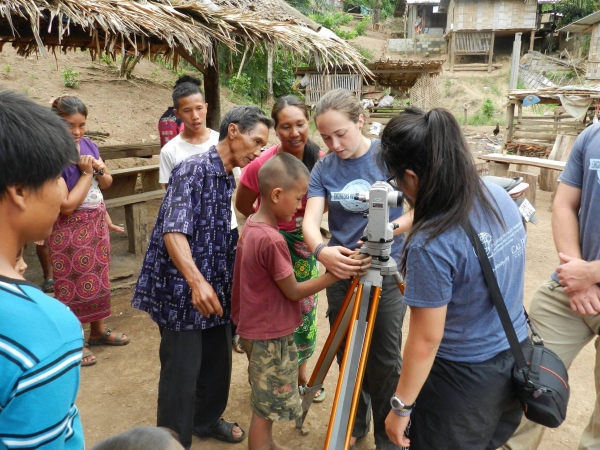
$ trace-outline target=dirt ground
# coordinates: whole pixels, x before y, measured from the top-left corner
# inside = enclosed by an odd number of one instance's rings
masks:
[[[170,102],[170,88],[176,76],[162,66],[142,60],[134,72],[133,80],[119,80],[111,67],[90,60],[89,55],[78,53],[59,54],[57,58],[21,58],[7,45],[0,54],[0,89],[14,89],[43,104],[48,104],[55,97],[66,93],[80,96],[89,107],[88,130],[110,133],[100,145],[157,141],[156,121]],[[124,348],[102,347],[92,348],[99,359],[95,366],[82,368],[82,379],[77,403],[81,411],[87,445],[91,446],[102,438],[138,425],[151,425],[155,424],[157,387],[159,371],[158,350],[159,337],[157,328],[147,315],[130,308],[131,287],[113,290],[113,313],[108,323],[115,331],[128,333],[132,338],[132,343]],[[570,371],[572,394],[567,421],[558,430],[547,430],[541,449],[574,449],[593,407],[593,346],[588,346],[575,361]],[[557,263],[550,225],[550,194],[538,190],[537,201],[539,225],[529,225],[528,232],[525,303],[528,304],[536,287],[548,277]],[[324,441],[338,370],[334,364],[326,380],[327,398],[322,404],[313,404],[305,424],[310,433],[303,437],[290,423],[276,424],[275,437],[294,449],[320,449]],[[485,92],[505,91],[506,72],[491,74],[462,72],[442,76],[440,84],[445,105],[480,102]],[[247,431],[250,422],[249,390],[246,378],[246,357],[233,353],[234,364],[230,398],[225,418],[236,421]],[[112,234],[111,271],[114,287],[131,285],[139,269],[141,261],[126,253],[126,235]],[[319,304],[319,332],[317,354],[327,337],[328,325],[325,318],[326,298],[322,292]],[[41,283],[43,278],[31,245],[26,254],[30,268],[26,276],[33,282]],[[61,73],[69,67],[80,73],[80,85],[73,90],[63,87]],[[193,448],[226,449],[233,445],[195,438]],[[385,55],[385,50],[381,50],[381,34],[370,31],[364,43],[377,49],[376,56]],[[124,223],[124,215],[122,209],[110,210],[114,223]],[[485,137],[491,127],[471,128],[467,130],[472,135]],[[373,449],[374,443],[371,433],[357,448]],[[228,91],[223,89],[222,107],[225,112],[233,104],[227,100]],[[115,160],[108,163],[110,168],[126,166],[132,161]],[[138,164],[157,164],[155,157],[134,162]],[[500,96],[493,100],[501,108],[504,98]],[[159,202],[152,202],[150,211],[156,211]],[[311,369],[316,360],[314,356],[308,363]],[[245,442],[235,448],[246,448]],[[270,141],[277,142],[272,132]]]

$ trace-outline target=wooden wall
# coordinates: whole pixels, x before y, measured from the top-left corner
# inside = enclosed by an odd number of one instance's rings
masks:
[[[529,2],[526,3],[522,0],[451,0],[448,9],[447,16],[448,14],[447,30],[453,30],[457,31],[464,30],[536,30],[537,2]]]
[[[600,80],[600,22],[594,25],[592,31],[592,35],[590,45],[587,71],[586,76],[586,80],[591,82],[595,84]]]

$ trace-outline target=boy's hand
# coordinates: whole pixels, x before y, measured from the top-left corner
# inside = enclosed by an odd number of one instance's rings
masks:
[[[356,276],[360,277],[366,274],[371,266],[372,256],[362,253],[361,254],[357,248],[352,256],[351,254],[351,258],[356,260],[361,261],[361,265],[357,269],[357,274]]]

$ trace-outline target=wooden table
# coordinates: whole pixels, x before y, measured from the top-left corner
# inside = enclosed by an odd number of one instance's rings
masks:
[[[125,218],[130,252],[136,255],[142,255],[145,251],[148,239],[147,222],[148,224],[147,201],[155,199],[162,199],[165,192],[158,182],[159,165],[148,165],[115,170],[111,172],[113,179],[111,187],[103,191],[105,202],[107,208],[125,207]],[[142,192],[136,193],[137,178],[141,176]]]

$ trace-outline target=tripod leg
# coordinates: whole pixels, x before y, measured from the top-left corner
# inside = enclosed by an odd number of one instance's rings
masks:
[[[353,320],[349,327],[344,355],[340,371],[336,392],[324,448],[329,449],[341,450],[349,447],[353,423],[361,390],[367,358],[368,348],[365,344],[370,344],[381,289],[375,288],[373,301],[370,309],[369,297],[372,284],[369,280],[363,284],[358,284],[357,297],[361,297],[354,306],[353,313]],[[367,312],[369,312],[369,322],[367,322]]]
[[[302,404],[303,414],[296,422],[296,427],[301,428],[307,415],[309,409],[314,399],[314,393],[320,389],[335,357],[337,353],[351,321],[352,312],[358,296],[354,296],[354,291],[359,282],[359,278],[355,278],[349,287],[337,317],[331,329],[325,344],[320,354],[306,389]]]
[[[362,348],[363,349],[360,360],[352,400],[348,425],[344,444],[344,448],[349,448],[352,429],[353,431],[360,396],[370,347],[381,293],[381,287],[375,287],[371,301],[366,331]]]

